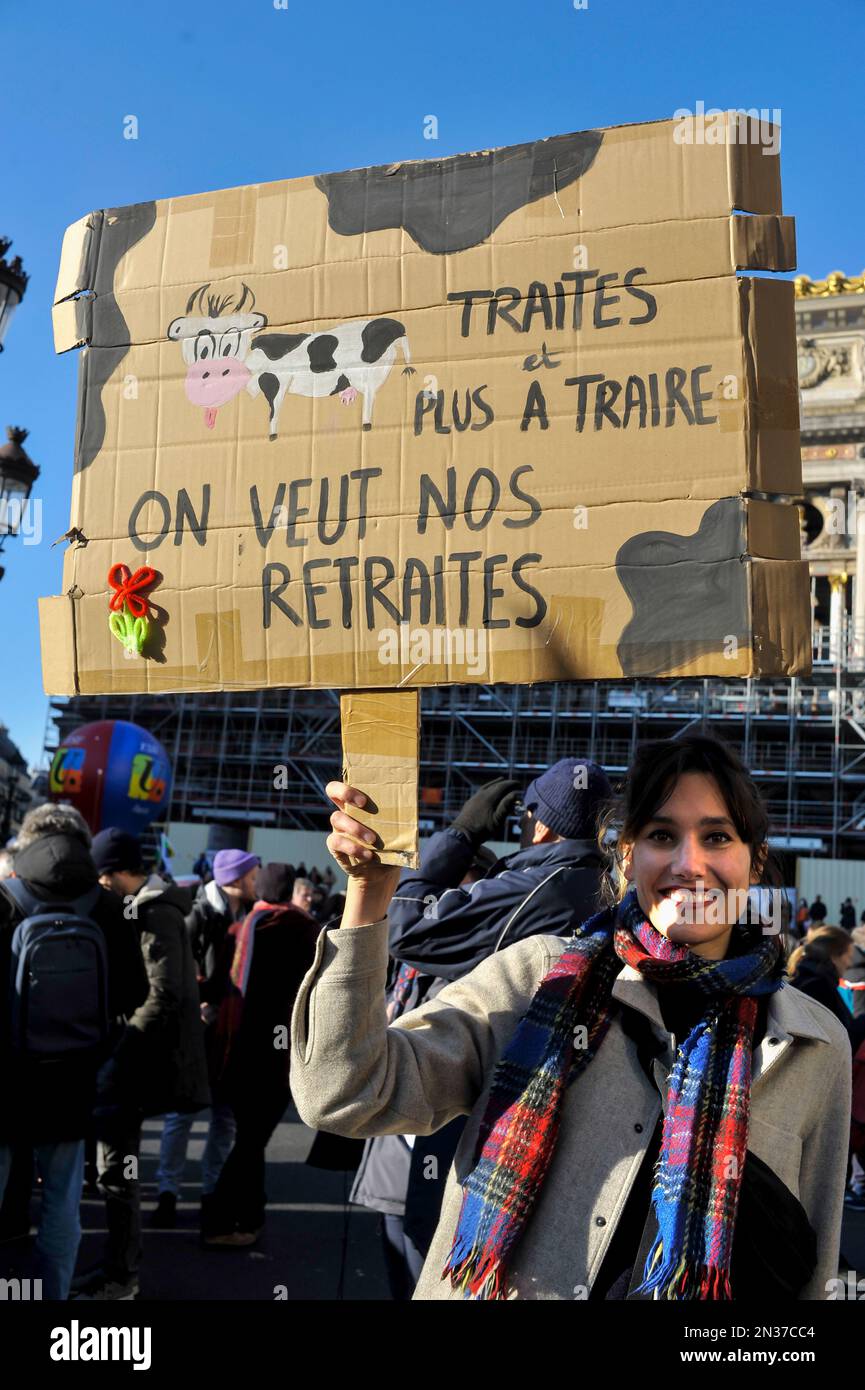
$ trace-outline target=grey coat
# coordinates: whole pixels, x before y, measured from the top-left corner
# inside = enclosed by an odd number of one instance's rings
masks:
[[[461,1203],[461,1183],[468,1174],[495,1064],[542,980],[568,944],[562,937],[534,936],[492,956],[432,1000],[386,1026],[384,998],[389,926],[385,920],[361,928],[324,930],[318,939],[316,958],[298,993],[292,1017],[292,1090],[297,1109],[307,1125],[352,1137],[400,1133],[431,1134],[459,1114],[470,1115],[447,1180],[440,1221],[414,1295],[416,1299],[456,1299],[462,1296],[439,1277],[451,1248]],[[655,1062],[655,1087],[639,1065],[634,1045],[615,1018],[594,1060],[566,1095],[556,1149],[540,1197],[510,1265],[511,1297],[535,1299],[583,1299],[595,1280],[666,1099],[666,1081],[674,1059],[674,1041],[664,1027],[654,989],[632,967],[623,967],[613,986],[613,999],[646,1015],[665,1051]],[[799,1199],[818,1238],[818,1266],[799,1297],[810,1300],[827,1298],[826,1280],[836,1277],[850,1126],[851,1056],[846,1032],[826,1008],[787,985],[770,997],[766,1036],[754,1053],[748,1146]],[[648,1213],[632,1291],[656,1230],[653,1212]]]

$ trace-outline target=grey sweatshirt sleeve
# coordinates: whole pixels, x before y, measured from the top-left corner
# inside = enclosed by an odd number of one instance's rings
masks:
[[[433,999],[387,1026],[385,1011],[388,927],[386,919],[374,924],[352,929],[331,928],[319,934],[315,961],[300,986],[292,1016],[291,1084],[294,1101],[303,1120],[312,1127],[355,1138],[386,1134],[431,1134],[459,1115],[469,1114],[483,1090],[499,1053],[525,1011],[544,972],[546,956],[538,936],[490,957],[461,980],[451,983]]]

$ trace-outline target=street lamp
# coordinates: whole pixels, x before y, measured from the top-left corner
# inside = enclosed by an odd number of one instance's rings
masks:
[[[40,469],[30,458],[21,446],[28,435],[28,430],[10,425],[7,429],[8,443],[0,449],[0,553],[7,537],[16,535],[19,531],[26,503],[30,496],[33,485],[40,473]]]
[[[12,244],[10,238],[0,237],[0,352],[3,351],[4,340],[15,310],[23,297],[29,278],[24,271],[20,256],[16,256],[11,262],[6,263],[5,256]]]

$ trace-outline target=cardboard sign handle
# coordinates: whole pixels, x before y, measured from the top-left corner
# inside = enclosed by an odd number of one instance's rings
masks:
[[[383,863],[415,868],[418,864],[418,798],[419,694],[417,690],[393,691],[355,691],[341,695],[340,704],[343,759],[343,781],[369,796],[372,806],[369,810],[352,809],[352,816],[377,832],[379,839],[375,847]]]

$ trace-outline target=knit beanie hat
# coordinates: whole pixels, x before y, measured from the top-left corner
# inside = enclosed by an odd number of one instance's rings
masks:
[[[523,798],[524,805],[541,821],[557,834],[568,839],[595,838],[598,816],[604,802],[612,796],[612,787],[603,769],[595,763],[584,759],[566,758],[559,761],[529,785]]]
[[[277,862],[264,864],[260,869],[257,878],[257,895],[259,900],[274,904],[290,903],[296,874],[293,865]]]
[[[143,859],[140,841],[136,836],[113,826],[103,830],[94,836],[92,843],[91,854],[98,873],[109,873],[115,871],[125,871],[133,873],[143,873]]]
[[[261,862],[258,856],[239,849],[226,849],[218,851],[213,860],[213,877],[218,886],[222,887],[233,883],[240,879],[250,870],[259,866]]]

